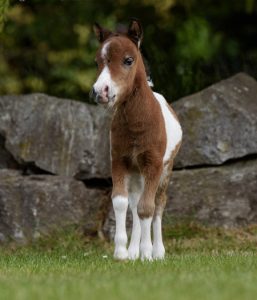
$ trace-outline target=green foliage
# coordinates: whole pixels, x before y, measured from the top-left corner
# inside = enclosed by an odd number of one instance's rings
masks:
[[[7,11],[9,4],[9,0],[1,0],[0,7],[0,32],[2,31],[4,23],[6,16]]]
[[[176,44],[177,56],[180,61],[186,60],[192,64],[200,60],[203,60],[207,62],[210,62],[220,49],[221,43],[221,34],[212,32],[208,23],[205,19],[199,17],[195,17],[189,19],[183,23],[183,26],[177,30],[176,35]]]
[[[124,0],[114,1],[110,0],[104,1],[32,0],[28,1],[2,0],[0,7],[0,94],[43,92],[61,97],[66,97],[84,101],[88,101],[88,93],[96,77],[96,69],[94,61],[95,54],[98,44],[92,32],[92,24],[96,21],[107,27],[114,29],[117,23],[128,23],[130,17],[138,17],[143,23],[144,31],[143,52],[150,65],[155,85],[155,89],[165,94],[166,98],[173,101],[178,98],[201,89],[214,82],[229,76],[239,71],[245,71],[257,77],[256,21],[257,17],[256,1],[252,0],[234,2],[218,0],[214,2],[209,0],[168,0],[158,1],[150,0],[132,1]]]

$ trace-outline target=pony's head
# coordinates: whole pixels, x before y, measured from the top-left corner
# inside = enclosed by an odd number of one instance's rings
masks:
[[[133,19],[130,24],[127,30],[112,32],[103,28],[98,24],[94,24],[94,31],[99,42],[101,43],[96,55],[96,62],[98,66],[98,77],[93,86],[91,93],[95,98],[97,103],[110,103],[112,104],[117,102],[131,93],[135,87],[135,82],[136,74],[140,73],[142,75],[146,77],[144,66],[139,48],[142,41],[143,33],[141,25],[138,20]]]

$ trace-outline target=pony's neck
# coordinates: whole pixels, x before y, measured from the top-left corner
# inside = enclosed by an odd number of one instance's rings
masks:
[[[137,70],[133,84],[132,88],[127,91],[127,93],[122,100],[116,107],[116,112],[121,118],[127,125],[129,129],[131,124],[133,128],[135,123],[142,122],[140,121],[145,120],[145,116],[152,116],[154,112],[155,103],[153,93],[151,89],[148,84],[147,80],[146,73],[142,58],[140,53],[139,62],[138,60]]]
[[[138,58],[136,74],[134,80],[132,87],[130,88],[124,96],[124,101],[121,102],[130,102],[137,101],[144,102],[144,100],[148,99],[152,95],[152,91],[148,84],[146,72],[141,53],[140,54],[140,50],[138,53],[139,57]]]

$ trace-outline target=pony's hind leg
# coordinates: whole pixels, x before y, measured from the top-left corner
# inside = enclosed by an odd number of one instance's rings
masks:
[[[153,221],[153,249],[152,253],[153,259],[163,259],[165,255],[165,249],[163,244],[162,233],[162,216],[166,201],[166,195],[162,194],[161,197],[162,198],[161,203],[160,203],[156,206]]]
[[[164,259],[165,254],[165,250],[162,237],[162,218],[164,209],[166,205],[167,197],[166,193],[169,182],[170,177],[173,163],[171,162],[167,168],[166,173],[164,170],[164,173],[157,191],[155,201],[155,209],[153,221],[153,249],[152,253],[153,259]]]

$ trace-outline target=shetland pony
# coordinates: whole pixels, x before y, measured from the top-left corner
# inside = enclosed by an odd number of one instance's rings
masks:
[[[127,259],[135,260],[140,256],[142,260],[163,259],[165,254],[162,236],[162,216],[166,201],[166,192],[173,165],[173,161],[179,149],[182,139],[182,131],[177,116],[161,94],[153,92],[148,84],[145,68],[140,50],[143,34],[142,27],[138,20],[133,19],[126,32],[112,32],[95,23],[94,30],[100,44],[96,57],[98,68],[98,77],[92,88],[92,93],[98,103],[104,103],[113,107],[113,113],[110,134],[113,189],[112,194],[112,201],[115,214],[116,224],[114,257],[118,259]],[[130,243],[127,250],[126,215],[128,204],[132,210],[133,220],[132,233]],[[153,223],[153,245],[151,239],[151,227]]]

